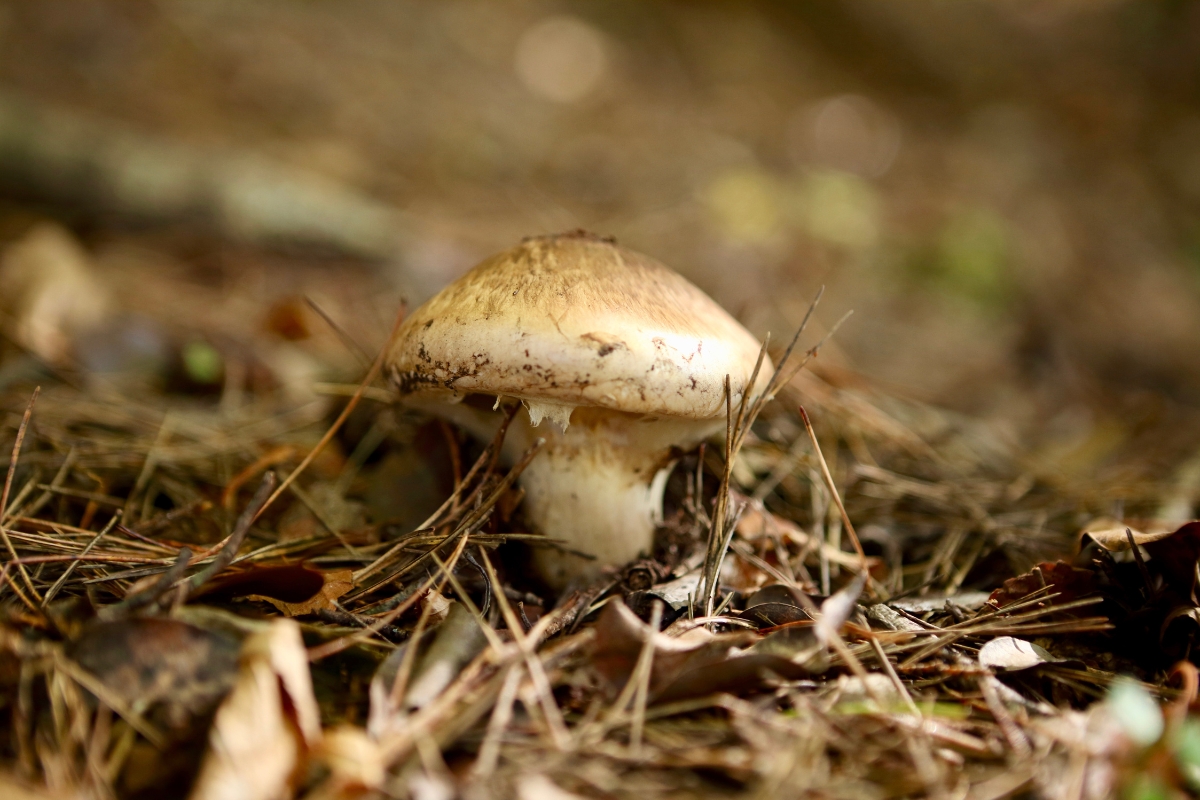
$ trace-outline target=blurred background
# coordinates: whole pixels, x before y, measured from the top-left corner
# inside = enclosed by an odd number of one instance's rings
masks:
[[[1163,480],[1200,485],[1195,407],[1200,403],[1200,5],[1174,0],[1023,0],[1019,2],[477,2],[163,0],[159,2],[0,3],[0,309],[5,351],[0,388],[49,374],[84,385],[201,394],[232,407],[261,392],[303,400],[315,380],[355,380],[388,331],[401,297],[417,304],[482,258],[528,235],[584,227],[663,260],[714,296],[757,334],[790,335],[819,286],[828,287],[816,319],[822,327],[855,310],[820,361],[827,379],[947,408],[991,423],[996,435],[1061,471],[1136,462]],[[313,304],[344,330],[335,334]]]

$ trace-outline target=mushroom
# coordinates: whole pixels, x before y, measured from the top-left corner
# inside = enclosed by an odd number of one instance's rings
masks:
[[[528,238],[517,247],[488,258],[413,312],[402,325],[386,359],[390,378],[406,404],[449,419],[481,438],[492,436],[500,421],[496,409],[505,397],[521,401],[529,413],[514,420],[504,446],[510,460],[542,436],[545,448],[521,474],[526,519],[533,529],[590,558],[539,547],[534,563],[544,579],[554,588],[650,553],[656,526],[661,523],[663,490],[679,450],[692,448],[724,427],[726,376],[735,408],[748,386],[761,346],[738,322],[693,284],[654,259],[617,246],[614,240],[580,232]],[[753,392],[764,387],[772,367],[765,361]]]

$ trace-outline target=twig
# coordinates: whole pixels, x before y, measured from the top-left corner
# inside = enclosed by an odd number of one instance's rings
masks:
[[[362,366],[370,365],[371,360],[366,350],[309,295],[304,295],[305,302],[313,311],[319,315],[341,341],[343,345],[357,358]]]
[[[184,599],[193,594],[206,582],[230,564],[234,559],[250,528],[269,500],[269,496],[277,483],[277,478],[274,472],[267,471],[264,476],[259,488],[236,522],[234,529],[221,550],[207,567],[192,577],[188,583]]]
[[[0,499],[0,534],[11,557],[15,561],[19,560],[14,546],[9,538],[7,529],[3,523],[3,518],[8,514],[8,502],[15,471],[34,405],[41,391],[41,387],[37,386],[34,391],[28,404],[18,429],[9,467]],[[31,595],[36,602],[41,603],[42,599],[38,593],[29,574],[23,564],[17,563],[18,570]],[[31,606],[31,610],[37,610],[36,606]]]
[[[843,524],[849,535],[861,562],[861,568],[865,574],[868,570],[868,566],[866,556],[856,532],[849,518],[837,488],[822,452],[814,430],[808,415],[803,406],[798,406],[799,412],[818,459],[823,477],[832,496],[839,510]]]
[[[641,756],[642,741],[645,724],[645,716],[648,699],[650,682],[653,670],[654,648],[654,638],[661,625],[663,606],[661,601],[655,600],[652,607],[651,618],[645,641],[632,677],[631,682],[636,678],[636,689],[634,697],[634,705],[630,731],[630,749],[636,758]]]
[[[191,555],[190,548],[184,547],[180,551],[174,564],[149,587],[142,591],[128,597],[118,603],[101,609],[98,615],[102,620],[110,621],[123,618],[142,608],[152,605],[164,595],[171,591],[187,569]]]

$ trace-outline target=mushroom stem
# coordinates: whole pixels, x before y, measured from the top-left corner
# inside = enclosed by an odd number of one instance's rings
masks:
[[[601,442],[585,448],[565,447],[550,446],[524,471],[520,482],[526,493],[524,508],[527,520],[535,530],[561,542],[570,553],[554,548],[539,548],[534,556],[539,573],[553,586],[560,589],[575,578],[594,575],[606,566],[620,565],[651,553],[655,529],[662,519],[662,499],[670,464],[658,468],[656,459],[645,457],[639,468],[629,464],[629,454],[616,454]],[[587,559],[573,553],[585,553],[593,558]]]
[[[688,450],[723,428],[724,420],[699,420],[668,416],[651,417],[594,407],[566,407],[559,418],[569,421],[566,431],[547,414],[536,414],[539,424],[534,426],[532,413],[519,413],[511,425],[503,448],[506,460],[513,463],[538,437],[546,440],[545,446],[519,477],[519,485],[525,490],[524,514],[533,531],[556,540],[567,549],[590,557],[583,557],[549,547],[539,548],[534,558],[537,571],[553,588],[562,589],[574,579],[595,577],[604,567],[619,566],[651,552],[655,529],[662,521],[662,500],[676,450]],[[452,405],[430,403],[427,408],[457,423],[482,440],[493,439],[502,415],[463,403]],[[410,404],[421,408],[420,400],[410,400]]]
[[[546,448],[526,469],[519,480],[526,494],[524,503],[525,517],[535,531],[561,542],[566,549],[592,557],[586,558],[554,548],[539,548],[535,556],[536,569],[549,584],[560,589],[575,579],[593,577],[607,566],[618,566],[651,553],[655,529],[662,521],[662,497],[673,464],[672,445],[692,446],[711,432],[711,422],[699,425],[694,420],[652,419],[598,409],[577,408],[565,433],[554,424],[524,425],[516,438],[546,437]]]

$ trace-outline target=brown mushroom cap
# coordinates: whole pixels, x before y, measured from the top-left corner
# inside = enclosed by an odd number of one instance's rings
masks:
[[[590,234],[576,233],[530,238],[514,248],[487,259],[412,313],[399,330],[387,362],[393,382],[404,395],[485,393],[571,406],[593,406],[643,415],[711,419],[725,415],[724,379],[729,374],[734,404],[738,402],[754,367],[761,346],[737,321],[693,284],[657,261]],[[765,362],[756,389],[764,386],[772,368]]]

